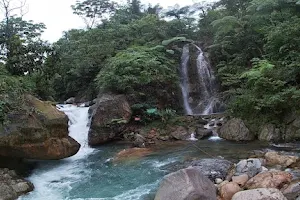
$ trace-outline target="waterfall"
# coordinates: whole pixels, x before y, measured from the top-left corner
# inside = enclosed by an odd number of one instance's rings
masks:
[[[89,129],[90,121],[87,107],[79,107],[71,105],[58,105],[57,109],[63,112],[68,116],[69,120],[69,135],[82,145],[77,154],[69,158],[57,161],[41,161],[39,164],[39,169],[36,169],[34,173],[28,178],[35,185],[35,190],[28,195],[21,197],[21,199],[30,200],[41,199],[45,200],[62,199],[66,199],[63,195],[72,189],[72,184],[73,184],[82,180],[86,177],[92,172],[85,167],[87,163],[86,158],[94,152],[95,150],[89,147],[87,141],[87,136]]]
[[[184,105],[185,112],[189,115],[200,115],[198,114],[204,115],[211,114],[219,111],[217,105],[220,104],[218,98],[216,98],[215,93],[216,90],[215,77],[212,70],[210,65],[205,56],[201,48],[194,44],[192,45],[197,49],[196,70],[198,80],[193,83],[191,81],[189,72],[193,71],[188,67],[195,67],[190,64],[190,45],[188,44],[183,47],[183,51],[181,59],[181,87]],[[190,86],[191,84],[196,85],[197,92],[193,92],[195,96],[191,96]]]
[[[188,82],[189,84],[188,67],[189,60],[190,58],[189,45],[185,45],[183,48],[183,51],[181,59],[182,60],[181,63],[181,82],[180,86],[182,91],[183,100],[185,112],[188,115],[192,115],[193,113],[189,103],[189,89]]]
[[[74,160],[82,158],[88,155],[94,151],[94,149],[90,148],[87,141],[90,125],[89,112],[88,114],[89,107],[79,107],[72,105],[58,105],[57,108],[68,116],[69,120],[69,136],[70,136],[76,140],[81,146],[80,150],[72,157],[70,159]]]

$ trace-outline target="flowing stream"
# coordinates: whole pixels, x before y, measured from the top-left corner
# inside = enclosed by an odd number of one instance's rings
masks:
[[[119,143],[108,144],[95,149],[91,148],[87,145],[87,135],[89,128],[88,108],[82,108],[74,106],[60,106],[59,109],[67,114],[69,118],[69,131],[71,136],[81,144],[81,149],[75,156],[65,159],[57,161],[33,161],[39,163],[28,179],[35,185],[35,190],[29,194],[20,198],[23,200],[153,200],[155,195],[156,190],[163,176],[171,172],[165,168],[179,161],[183,161],[192,159],[209,158],[208,154],[202,152],[206,152],[215,157],[222,156],[227,159],[234,160],[247,157],[250,150],[259,149],[265,146],[258,143],[251,143],[247,145],[240,143],[232,143],[224,140],[216,141],[203,140],[195,141],[186,141],[167,143],[153,148],[153,153],[147,156],[136,159],[132,159],[120,162],[111,161],[113,157],[122,150],[131,146],[129,144]],[[236,154],[236,149],[239,149],[239,154]]]

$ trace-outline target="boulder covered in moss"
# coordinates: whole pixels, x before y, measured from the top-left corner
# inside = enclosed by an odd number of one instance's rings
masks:
[[[68,136],[68,120],[65,114],[57,110],[55,106],[50,102],[44,102],[30,95],[25,95],[22,107],[18,109],[13,110],[7,114],[7,122],[0,127],[0,156],[22,158],[30,159],[53,160],[69,157],[77,153],[81,145],[72,138]]]

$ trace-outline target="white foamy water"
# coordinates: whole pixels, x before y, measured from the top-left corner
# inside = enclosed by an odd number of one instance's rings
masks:
[[[218,136],[212,136],[207,140],[213,141],[215,141],[224,140]]]
[[[187,139],[190,141],[196,141],[199,140],[195,137],[195,133],[191,133],[190,138]]]
[[[71,105],[60,105],[56,107],[61,111],[65,113],[69,118],[69,135],[81,144],[81,148],[77,154],[69,158],[64,159],[59,161],[47,161],[40,163],[40,165],[29,178],[29,180],[35,185],[35,190],[29,194],[20,198],[23,200],[60,200],[65,199],[66,194],[72,189],[72,184],[80,181],[85,178],[89,177],[91,172],[84,165],[88,163],[83,162],[83,159],[85,159],[94,152],[94,149],[90,148],[87,143],[87,136],[89,129],[89,116],[87,107],[79,107]]]
[[[159,180],[154,183],[150,184],[146,184],[131,190],[125,192],[119,195],[114,197],[104,198],[78,198],[72,200],[138,200],[144,196],[150,193],[153,190],[150,188],[155,188],[159,184],[160,180]],[[69,200],[71,199],[67,199],[65,200]]]

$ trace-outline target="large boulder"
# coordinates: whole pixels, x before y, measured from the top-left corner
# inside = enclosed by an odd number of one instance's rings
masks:
[[[233,196],[233,195],[242,190],[238,184],[234,182],[227,182],[223,184],[222,183],[219,190],[220,196],[222,199],[223,200],[231,200]]]
[[[172,130],[171,135],[174,139],[179,140],[187,140],[190,136],[190,134],[186,128],[181,126],[175,126],[177,127],[173,127]]]
[[[283,137],[284,141],[289,142],[293,141],[297,141],[300,140],[300,116],[295,114],[292,114],[293,117],[292,118],[290,121],[286,121],[287,124],[286,125],[285,131],[282,137]]]
[[[88,143],[91,145],[97,145],[105,143],[113,140],[122,130],[124,126],[123,125],[129,121],[131,117],[132,112],[129,104],[126,99],[125,95],[114,95],[106,94],[99,97],[96,101],[95,105],[92,106],[89,111],[92,116],[91,127],[88,136]]]
[[[268,125],[264,125],[261,130],[258,136],[258,139],[262,141],[268,141],[277,142],[281,140],[281,133],[279,128],[276,128],[274,124],[266,124]]]
[[[265,154],[265,158],[267,162],[267,165],[272,166],[276,165],[280,165],[285,168],[290,166],[291,165],[295,163],[299,160],[299,157],[296,156],[282,155],[277,152],[268,152]]]
[[[217,200],[216,192],[216,188],[213,183],[196,168],[186,168],[170,174],[164,177],[161,183],[157,193],[154,200],[199,200],[197,199],[206,200]]]
[[[41,101],[30,95],[25,96],[24,108],[16,111],[10,112],[7,117],[9,122],[0,128],[0,156],[11,157],[46,160],[59,159],[69,157],[77,153],[81,145],[72,138],[68,136],[68,120],[65,114],[59,111],[50,103]]]
[[[258,188],[260,189],[255,189],[251,190],[243,191],[236,193],[232,198],[232,200],[286,200],[286,199],[282,193],[277,189],[271,188]]]
[[[293,200],[298,198],[299,196],[300,198],[300,181],[299,179],[294,181],[291,184],[281,190],[285,197],[289,200]]]
[[[235,175],[240,176],[238,175],[246,174],[250,177],[253,177],[262,171],[262,163],[260,159],[243,159],[245,160],[241,160],[236,166],[236,171]]]
[[[0,200],[14,200],[18,198],[20,196],[29,192],[33,190],[33,184],[23,179],[22,179],[16,175],[15,171],[7,169],[0,169]]]
[[[201,173],[207,177],[212,181],[214,181],[218,178],[224,180],[225,180],[227,175],[229,172],[233,167],[233,163],[227,160],[223,159],[200,159],[202,160],[197,160],[192,162],[190,165],[202,172]]]
[[[242,120],[237,118],[233,118],[228,121],[220,128],[219,133],[219,137],[223,138],[227,140],[238,141],[250,141],[255,139],[255,135],[251,133]]]
[[[245,188],[249,189],[266,188],[275,188],[280,189],[286,184],[287,184],[291,183],[292,179],[292,175],[291,174],[287,172],[277,171],[272,171],[268,172],[263,172],[259,174],[252,178],[246,183]]]

